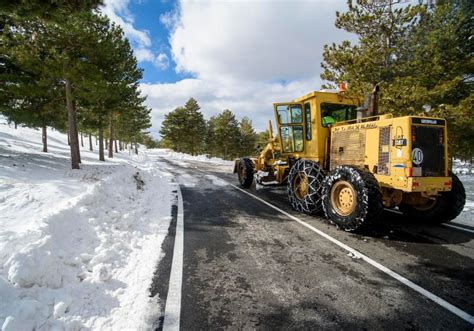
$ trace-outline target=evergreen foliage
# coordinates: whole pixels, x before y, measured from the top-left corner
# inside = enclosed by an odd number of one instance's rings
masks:
[[[226,110],[206,121],[200,111],[200,107],[195,99],[190,98],[183,107],[179,107],[165,115],[160,132],[162,139],[159,144],[161,148],[169,148],[179,152],[188,153],[194,155],[202,153],[226,159],[232,159],[244,155],[253,155],[255,151],[257,136],[249,119],[245,117],[239,122],[230,110]]]
[[[78,130],[99,136],[99,159],[104,160],[104,138],[107,134],[109,141],[109,157],[113,157],[114,145],[117,153],[117,140],[124,142],[140,142],[143,138],[143,131],[150,126],[150,110],[144,106],[145,97],[140,96],[139,81],[142,77],[142,71],[138,66],[129,43],[121,28],[110,22],[107,18],[92,11],[101,1],[21,1],[18,6],[0,5],[0,113],[10,121],[33,127],[44,127],[49,126],[67,132],[71,148],[71,168],[79,168],[80,160]]]
[[[247,117],[243,117],[239,124],[240,134],[240,156],[249,156],[255,154],[256,151],[257,135],[252,125],[252,121]]]
[[[472,158],[474,141],[473,96],[474,43],[472,43],[474,8],[473,1],[453,0],[437,1],[433,8],[422,4],[414,5],[394,6],[392,2],[385,0],[370,1],[366,0],[348,0],[348,12],[336,14],[336,26],[358,36],[358,43],[354,45],[345,40],[340,44],[326,45],[324,49],[321,78],[329,82],[325,87],[334,87],[334,83],[339,83],[345,81],[349,83],[348,94],[361,95],[368,93],[374,84],[380,84],[380,113],[389,112],[398,115],[417,115],[423,113],[423,108],[432,108],[428,116],[440,116],[448,119],[449,143],[452,155],[468,159]]]

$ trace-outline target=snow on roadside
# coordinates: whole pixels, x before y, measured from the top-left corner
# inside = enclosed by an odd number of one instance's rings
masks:
[[[462,212],[456,219],[450,223],[457,223],[474,227],[474,176],[466,175],[460,175],[459,178],[463,184],[466,192],[466,203]]]
[[[149,297],[149,290],[156,266],[162,255],[161,245],[168,231],[172,201],[171,175],[156,168],[145,152],[138,156],[123,152],[107,163],[97,161],[97,153],[82,149],[82,170],[70,170],[68,146],[64,135],[53,131],[49,134],[50,153],[41,153],[41,132],[25,128],[14,129],[0,122],[0,324],[2,330],[95,329],[148,329],[156,319],[160,308],[157,299]]]
[[[149,151],[164,158],[169,160],[176,161],[174,162],[181,160],[186,161],[195,161],[209,163],[219,165],[230,166],[234,166],[234,161],[230,161],[215,157],[210,157],[206,155],[200,155],[194,156],[187,154],[183,153],[175,152],[169,149],[154,149]],[[189,166],[189,162],[188,163],[182,162],[182,165],[185,167]]]

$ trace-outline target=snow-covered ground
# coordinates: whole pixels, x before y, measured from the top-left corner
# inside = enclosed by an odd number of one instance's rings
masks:
[[[82,160],[81,170],[70,170],[69,153],[66,135],[49,130],[49,153],[41,152],[41,131],[20,127],[16,130],[0,120],[0,324],[2,330],[97,329],[143,329],[150,326],[149,322],[156,320],[159,309],[158,298],[149,298],[149,289],[156,266],[161,256],[161,245],[169,228],[174,185],[170,174],[157,168],[145,151],[136,156],[126,151],[116,154],[113,160],[99,163],[96,151],[88,152],[87,147],[81,148]]]
[[[223,166],[233,166],[235,161],[229,161],[214,157],[210,157],[206,155],[201,155],[193,156],[188,154],[176,152],[168,149],[155,149],[154,152],[161,157],[170,161],[174,163],[179,164],[184,167],[189,167],[191,163],[187,162],[179,162],[182,161],[194,161],[203,162],[216,165]]]
[[[453,221],[450,223],[458,223],[474,227],[474,175],[460,175],[459,177],[463,184],[465,188],[466,194],[466,203],[463,212]]]

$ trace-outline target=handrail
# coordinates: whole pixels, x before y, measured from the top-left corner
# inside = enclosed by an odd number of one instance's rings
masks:
[[[382,116],[387,118],[388,119],[393,118],[393,115],[391,114],[382,114],[373,116],[368,117],[364,117],[359,119],[355,119],[344,121],[334,123],[332,126],[336,126],[348,124],[357,123],[374,121],[381,118]]]

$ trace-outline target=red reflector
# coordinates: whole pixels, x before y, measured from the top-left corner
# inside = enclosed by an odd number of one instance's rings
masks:
[[[417,187],[420,186],[420,183],[416,182],[413,182],[413,187]]]
[[[407,167],[406,169],[405,167],[405,173],[407,177],[412,177],[413,173],[413,169],[411,167]]]
[[[444,182],[444,185],[447,186],[451,186],[452,184],[452,182],[450,181]]]

